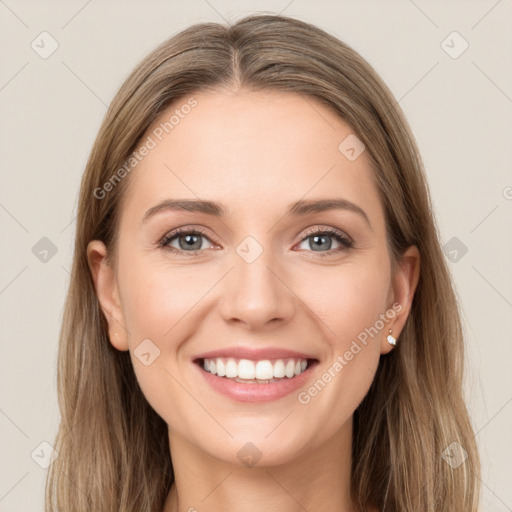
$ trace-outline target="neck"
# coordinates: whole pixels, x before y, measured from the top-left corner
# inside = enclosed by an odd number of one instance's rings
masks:
[[[351,451],[352,439],[352,421],[350,420],[334,436],[322,445],[309,448],[303,448],[298,456],[282,464],[246,467],[242,465],[234,465],[210,456],[199,450],[176,432],[169,433],[175,479],[174,483],[167,497],[163,512],[196,512],[202,510],[229,512],[253,512],[255,508],[263,510],[278,510],[282,512],[302,512],[306,510],[321,510],[327,512],[352,512],[356,510],[352,503],[350,495]]]

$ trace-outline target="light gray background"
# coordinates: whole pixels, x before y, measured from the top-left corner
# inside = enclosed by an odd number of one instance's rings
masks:
[[[194,22],[233,20],[254,11],[281,12],[314,23],[352,45],[376,68],[393,92],[409,120],[425,162],[443,245],[455,236],[468,252],[450,263],[463,309],[468,348],[466,388],[472,417],[483,460],[482,512],[512,511],[512,439],[512,338],[512,181],[511,164],[512,120],[512,0],[446,1],[407,0],[393,1],[255,1],[211,0],[130,2],[83,1],[47,2],[0,0],[0,140],[1,162],[0,215],[1,236],[0,297],[2,342],[0,360],[0,511],[42,511],[45,471],[30,457],[43,440],[52,443],[59,420],[55,384],[57,342],[72,253],[78,184],[91,146],[109,102],[133,66],[160,42]],[[45,60],[30,47],[43,30],[49,32],[60,46]],[[441,44],[455,30],[470,44],[458,58],[451,58]],[[59,251],[44,263],[31,250],[42,237],[48,237]],[[461,43],[452,37],[445,42],[457,53]]]

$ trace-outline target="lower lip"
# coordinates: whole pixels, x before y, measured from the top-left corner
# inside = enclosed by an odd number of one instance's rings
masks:
[[[200,364],[194,363],[206,381],[213,389],[227,397],[234,400],[244,402],[271,401],[279,399],[286,396],[304,386],[318,363],[318,361],[314,361],[313,363],[309,364],[306,370],[297,376],[290,378],[286,377],[275,382],[263,384],[255,383],[241,383],[224,377],[220,377],[204,370]]]

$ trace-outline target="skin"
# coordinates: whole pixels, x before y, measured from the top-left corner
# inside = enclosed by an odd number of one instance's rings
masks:
[[[149,403],[167,423],[176,481],[169,493],[163,512],[197,510],[249,512],[256,509],[287,512],[309,510],[347,512],[355,510],[349,494],[353,413],[369,389],[381,356],[394,348],[386,340],[389,328],[398,339],[408,315],[419,275],[419,254],[416,247],[409,247],[393,276],[386,244],[385,219],[366,152],[351,162],[338,150],[339,143],[353,131],[342,119],[321,104],[292,93],[221,90],[194,94],[198,104],[132,171],[121,214],[118,256],[112,268],[105,263],[106,247],[98,240],[88,245],[88,257],[102,309],[108,320],[111,343],[120,351],[129,350],[139,384]],[[235,345],[288,348],[307,353],[320,360],[308,386],[332,366],[337,356],[346,352],[361,331],[375,323],[396,302],[402,308],[307,405],[299,403],[296,392],[273,402],[237,402],[217,393],[202,378],[191,360],[201,352]],[[223,202],[228,212],[223,220],[203,213],[165,210],[142,223],[146,210],[167,198],[205,199]],[[335,210],[299,216],[284,215],[288,205],[298,199],[345,198],[364,210],[371,225],[352,210]],[[195,258],[157,246],[160,240],[177,227],[202,228],[207,234]],[[331,237],[331,256],[317,256],[329,250],[326,245],[314,252],[312,234],[319,227],[335,227],[353,239],[354,247],[348,250]],[[247,263],[235,250],[247,236],[252,236],[264,251],[253,263]],[[133,353],[142,340],[149,338],[161,354],[147,367]],[[262,454],[257,464],[247,468],[236,455],[250,441]],[[177,108],[175,104],[152,125],[148,133]],[[179,250],[179,237],[169,244]]]

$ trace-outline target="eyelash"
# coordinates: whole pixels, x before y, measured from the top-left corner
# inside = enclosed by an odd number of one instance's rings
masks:
[[[327,251],[319,251],[314,255],[320,257],[329,256],[341,251],[351,249],[354,244],[352,240],[341,232],[333,228],[321,228],[323,229],[314,228],[314,229],[307,231],[301,239],[299,243],[303,242],[314,235],[328,235],[336,239],[343,247],[336,249],[331,249]],[[200,235],[210,240],[210,236],[200,229],[196,228],[191,229],[183,228],[177,228],[177,229],[163,237],[158,244],[159,247],[167,249],[175,253],[184,253],[188,256],[192,257],[199,256],[202,250],[190,251],[184,251],[167,245],[175,238],[182,234]],[[309,251],[313,253],[317,251]]]

